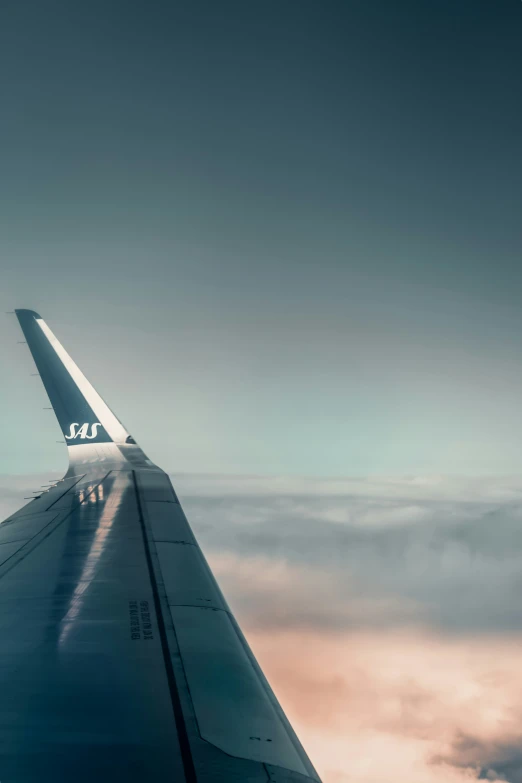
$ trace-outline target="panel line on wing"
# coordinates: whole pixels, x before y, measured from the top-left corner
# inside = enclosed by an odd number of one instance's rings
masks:
[[[143,512],[136,472],[132,471],[136,501],[140,523],[142,530],[144,546],[153,594],[159,634],[160,636],[164,661],[178,736],[179,744],[187,783],[197,783],[197,778],[180,697],[172,663],[171,654],[168,642],[163,611],[151,555],[151,541],[147,532],[145,518]]]
[[[0,565],[0,580],[8,573],[23,559],[29,554],[35,551],[42,542],[46,539],[61,525],[66,521],[78,506],[85,502],[96,489],[99,484],[106,480],[111,471],[104,476],[99,480],[98,484],[93,484],[90,491],[81,500],[60,519],[61,513],[60,511],[46,524],[41,528],[9,557]],[[53,528],[43,535],[42,535],[57,519],[58,521]],[[9,563],[12,558],[18,556],[15,562]],[[40,537],[38,541],[34,540]]]

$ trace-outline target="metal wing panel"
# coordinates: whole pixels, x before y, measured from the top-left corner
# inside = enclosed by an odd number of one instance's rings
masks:
[[[152,537],[155,542],[164,542],[190,544],[197,544],[196,540],[189,526],[183,511],[179,504],[146,501],[144,504],[145,508],[145,512],[150,523]]]
[[[111,473],[100,482],[86,482],[83,500],[71,497],[72,511],[65,510],[52,532],[15,565],[0,576],[0,679],[2,686],[0,701],[0,768],[2,783],[27,783],[62,780],[89,781],[185,780],[161,642],[154,607],[153,590],[131,472]]]
[[[305,775],[309,773],[302,756],[289,737],[285,724],[268,695],[266,688],[241,643],[229,613],[191,606],[172,606],[171,613],[197,718],[201,736],[230,755],[278,765]],[[212,646],[212,656],[208,655],[209,644]]]
[[[28,541],[57,516],[56,511],[50,511],[36,512],[36,513],[23,516],[6,521],[0,525],[0,544],[9,543],[13,541]]]
[[[71,480],[62,481],[47,490],[0,524],[0,576],[4,573],[29,552],[39,539],[43,537],[60,517],[60,512],[64,517],[64,512],[52,507],[63,498],[67,498],[66,503],[70,506],[72,499],[71,493],[83,477],[79,476]]]
[[[161,589],[162,613],[166,626],[171,632],[168,642],[175,669],[181,669],[176,677],[178,694],[189,696],[190,706],[185,707],[184,713],[192,712],[197,730],[189,734],[190,745],[197,738],[201,738],[232,758],[248,760],[261,764],[266,772],[268,764],[280,769],[280,777],[284,770],[318,780],[318,776],[297,739],[238,627],[207,563],[177,502],[160,502],[149,499],[161,492],[167,494],[170,481],[167,475],[159,471],[155,474],[136,471],[136,477],[140,503],[153,559],[156,583]],[[197,761],[199,751],[192,752]]]

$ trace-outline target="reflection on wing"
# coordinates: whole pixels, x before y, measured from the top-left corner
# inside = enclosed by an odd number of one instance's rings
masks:
[[[64,644],[69,633],[80,613],[83,601],[83,595],[93,581],[97,567],[104,553],[106,541],[118,512],[120,506],[124,488],[120,477],[111,486],[107,500],[104,502],[103,482],[94,487],[89,486],[84,493],[80,493],[81,502],[100,504],[101,507],[97,516],[97,527],[79,579],[70,601],[68,610],[61,622],[61,631],[58,642],[60,646]]]

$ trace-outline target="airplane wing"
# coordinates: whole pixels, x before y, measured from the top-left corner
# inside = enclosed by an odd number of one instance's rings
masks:
[[[304,783],[319,779],[261,671],[204,558],[166,473],[152,463],[91,385],[41,317],[31,310],[15,311],[67,443],[70,465],[65,477],[0,524],[0,783],[144,783]]]

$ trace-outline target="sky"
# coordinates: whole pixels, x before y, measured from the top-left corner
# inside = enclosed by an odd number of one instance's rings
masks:
[[[225,2],[79,3],[7,0],[0,10],[0,313],[24,306],[39,311],[144,448],[170,470],[333,475],[452,472],[469,475],[515,472],[522,468],[519,391],[522,387],[521,310],[522,105],[520,100],[522,4],[516,0],[382,0]],[[12,317],[2,315],[2,420],[10,446],[0,470],[35,471],[64,464],[54,425],[40,410],[42,397]]]
[[[522,783],[520,632],[522,380],[522,3],[517,0],[220,0],[70,3],[63,0],[6,0],[0,6],[0,427],[0,517],[19,507],[27,493],[66,469],[66,455],[58,429],[14,316],[2,313],[25,307],[38,311],[151,459],[170,472],[193,527],[274,688],[325,783],[388,783],[391,773],[403,783],[459,783],[479,779]]]

